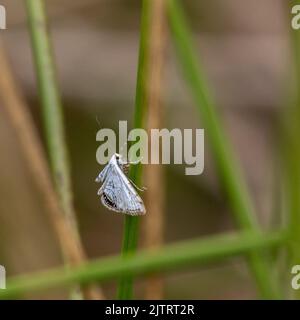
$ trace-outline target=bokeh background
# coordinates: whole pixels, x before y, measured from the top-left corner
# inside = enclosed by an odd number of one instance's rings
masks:
[[[101,168],[96,162],[95,156],[98,145],[94,136],[99,128],[98,119],[102,127],[117,129],[119,120],[126,120],[132,125],[138,52],[140,9],[140,0],[49,0],[46,1],[50,19],[61,92],[65,109],[65,120],[72,170],[75,203],[83,242],[90,259],[120,253],[123,225],[123,220],[120,215],[109,212],[100,204],[94,180]],[[274,196],[280,187],[276,182],[280,169],[276,164],[276,156],[278,119],[288,87],[290,55],[290,18],[286,0],[215,0],[207,1],[185,0],[184,5],[193,29],[195,40],[211,87],[226,127],[242,165],[256,205],[258,219],[265,228],[274,224]],[[63,264],[59,247],[43,203],[32,181],[14,132],[1,110],[0,128],[0,263],[6,267],[9,276],[41,270]],[[212,158],[206,148],[204,173],[200,176],[184,176],[184,165],[164,165],[166,176],[165,242],[170,242],[228,231],[235,228],[231,215],[217,181]],[[252,278],[243,259],[235,259],[230,261],[165,275],[165,298],[174,299],[237,299],[255,298],[256,294]],[[0,34],[8,53],[14,73],[26,97],[42,139],[44,138],[24,5],[22,0],[2,0],[1,4],[7,6],[8,28]],[[172,44],[168,41],[166,64],[164,74],[164,88],[165,128],[200,128],[199,118],[175,60]],[[65,292],[56,290],[34,296],[40,298],[65,297]],[[107,297],[114,297],[114,284],[104,286]],[[143,280],[138,284],[138,298],[143,296]]]

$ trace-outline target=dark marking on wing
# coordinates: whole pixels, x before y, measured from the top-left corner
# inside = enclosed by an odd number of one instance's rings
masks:
[[[117,207],[115,203],[108,197],[106,193],[104,193],[103,192],[102,197],[104,201],[106,205],[107,203],[107,207],[108,206],[112,208],[117,209]]]

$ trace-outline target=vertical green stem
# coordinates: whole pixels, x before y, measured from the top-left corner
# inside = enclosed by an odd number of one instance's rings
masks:
[[[300,138],[299,140],[300,134],[300,30],[295,30],[291,28],[291,39],[292,45],[293,65],[292,63],[294,80],[293,92],[291,102],[286,114],[284,127],[286,135],[285,137],[283,149],[284,153],[284,167],[286,174],[286,192],[289,215],[289,219],[290,241],[289,241],[291,257],[291,262],[290,271],[293,265],[300,265]],[[290,2],[290,9],[295,5],[300,5],[300,0],[294,0]],[[294,290],[294,297],[300,299],[300,290]]]
[[[63,110],[58,88],[49,35],[47,17],[44,2],[43,0],[26,0],[26,5],[32,43],[33,54],[42,109],[45,132],[53,179],[61,207],[66,219],[66,223],[71,227],[72,235],[73,239],[65,239],[65,241],[72,241],[74,252],[63,252],[67,267],[72,263],[82,262],[84,259],[84,254],[80,239],[73,203],[71,185],[71,178],[66,143],[64,128]],[[93,289],[82,290],[87,298],[96,297],[103,297],[99,294],[94,296]],[[72,297],[78,299],[82,298],[81,292],[76,289],[71,292]]]
[[[50,158],[51,169],[56,191],[59,197],[60,204],[62,211],[71,227],[73,232],[72,236],[75,236],[75,240],[78,245],[80,244],[79,235],[73,204],[71,185],[70,169],[68,160],[63,121],[63,115],[62,106],[58,89],[49,34],[47,17],[44,2],[43,0],[26,0],[26,5],[29,25],[35,66],[36,68],[38,88],[42,106],[43,119],[47,144],[48,153]],[[63,252],[67,267],[70,264],[68,252]],[[80,292],[76,290],[72,291],[72,297],[81,298]]]
[[[75,212],[73,205],[70,170],[67,151],[64,127],[63,110],[58,88],[50,38],[48,28],[48,24],[44,0],[25,0],[26,5],[31,38],[32,42],[33,56],[36,69],[38,87],[42,109],[45,132],[47,143],[47,148],[51,165],[51,169],[56,191],[58,195],[60,208],[62,212],[53,218],[59,239],[60,237],[61,247],[66,265],[77,264],[84,262],[85,258],[84,250],[80,239]],[[85,298],[90,299],[102,299],[103,296],[99,288],[87,287],[81,290]],[[73,291],[79,299],[79,291]]]
[[[243,229],[248,230],[258,230],[258,228],[252,203],[245,183],[234,155],[229,141],[222,127],[221,122],[216,111],[214,102],[209,92],[202,69],[198,61],[198,57],[192,43],[193,43],[189,28],[179,1],[175,0],[168,0],[168,9],[169,19],[175,45],[179,60],[183,68],[184,75],[193,95],[204,126],[206,131],[215,160],[219,176],[223,187],[226,192],[238,225]],[[249,253],[249,261],[256,279],[257,284],[262,297],[267,298],[278,298],[278,291],[270,276],[271,271],[262,253],[254,252]]]
[[[27,10],[33,49],[34,60],[36,68],[38,83],[38,87],[41,99],[48,149],[54,179],[63,210],[74,226],[76,225],[72,204],[71,179],[64,132],[62,105],[58,91],[54,65],[52,55],[52,49],[50,44],[47,19],[43,0],[26,0]]]
[[[147,101],[147,95],[146,82],[148,71],[148,51],[149,29],[149,7],[151,4],[151,0],[143,0],[142,3],[141,28],[140,35],[139,58],[137,75],[136,92],[135,102],[134,125],[135,128],[142,128],[144,124]],[[122,251],[122,255],[125,259],[136,252],[139,228],[139,217],[133,216],[125,215],[123,240]],[[118,290],[118,299],[131,299],[133,296],[133,277],[125,277],[120,279]],[[130,178],[138,185],[140,184],[142,175],[142,167],[140,163],[131,167],[130,173]]]

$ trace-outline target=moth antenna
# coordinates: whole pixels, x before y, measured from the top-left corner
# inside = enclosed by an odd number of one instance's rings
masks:
[[[101,129],[101,127],[100,122],[98,118],[98,115],[96,115],[96,121],[98,124]]]
[[[100,128],[101,128],[101,125],[97,114],[96,117],[96,121]],[[115,146],[111,146],[113,145],[109,143],[109,140],[107,141],[110,147],[112,147],[112,148],[115,152],[116,150]],[[113,154],[115,153],[114,151]]]
[[[139,160],[133,161],[129,161],[130,164],[136,164],[140,163],[143,158],[143,156],[138,159]]]

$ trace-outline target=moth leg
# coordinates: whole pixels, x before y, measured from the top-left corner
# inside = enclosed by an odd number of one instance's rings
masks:
[[[95,182],[99,182],[97,183],[101,182],[101,173],[99,173],[99,174],[95,180]]]
[[[99,189],[97,193],[97,195],[102,195],[104,187],[103,189],[103,184]]]
[[[128,175],[130,164],[131,163],[125,163],[121,165],[122,167],[122,171],[127,175]]]
[[[135,165],[136,164],[140,163],[143,158],[144,157],[140,157],[138,160],[134,161],[130,161],[127,163]]]
[[[129,177],[128,179],[133,185],[136,189],[142,192],[144,192],[144,191],[148,189],[145,187],[141,187],[143,188],[138,187]]]

